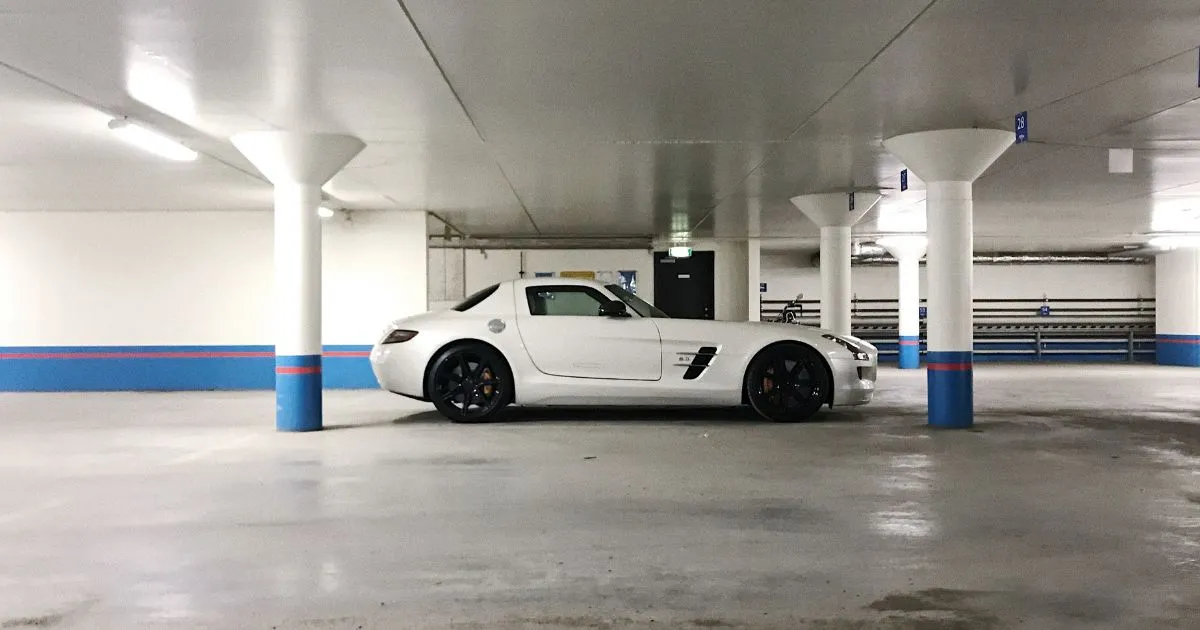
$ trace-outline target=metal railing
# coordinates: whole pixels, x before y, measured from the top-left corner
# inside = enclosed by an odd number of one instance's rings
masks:
[[[1044,297],[1031,299],[977,299],[973,303],[975,361],[1039,361],[1152,362],[1155,358],[1155,301],[1151,298],[1087,298],[1053,299]],[[894,299],[856,299],[852,300],[852,334],[874,344],[879,348],[881,361],[895,361],[898,354],[898,302]],[[784,321],[801,325],[818,326],[820,321],[820,300],[763,300],[759,306],[762,321]],[[921,352],[925,351],[927,319],[921,318]]]

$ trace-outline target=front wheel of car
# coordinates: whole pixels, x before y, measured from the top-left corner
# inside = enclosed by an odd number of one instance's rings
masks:
[[[745,384],[747,399],[754,410],[761,416],[769,420],[780,422],[796,422],[808,420],[816,415],[827,400],[832,384],[826,369],[823,357],[814,349],[800,344],[780,344],[763,349],[752,361],[747,371]]]
[[[438,411],[454,422],[481,422],[493,419],[513,398],[513,388],[511,371],[502,356],[488,345],[470,343],[451,347],[442,352],[431,364],[429,379],[429,396]]]

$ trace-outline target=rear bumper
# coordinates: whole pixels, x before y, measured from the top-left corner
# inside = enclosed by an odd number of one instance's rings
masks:
[[[874,356],[869,361],[857,361],[849,358],[843,359],[835,359],[831,367],[833,372],[835,386],[833,400],[833,407],[866,405],[871,402],[875,391],[877,374],[877,362]]]
[[[424,400],[424,364],[411,355],[401,344],[389,344],[387,345],[377,345],[371,350],[370,361],[373,372],[382,389],[414,399]]]

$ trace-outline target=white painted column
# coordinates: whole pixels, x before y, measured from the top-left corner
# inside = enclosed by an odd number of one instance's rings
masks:
[[[897,260],[898,278],[898,364],[901,369],[916,369],[920,367],[920,259],[925,253],[928,239],[923,235],[909,234],[884,237],[876,242],[883,247]]]
[[[364,144],[357,138],[341,135],[272,131],[243,133],[232,137],[233,144],[275,185],[276,410],[276,426],[279,431],[319,431],[323,424],[322,402],[321,279],[321,228],[318,213],[323,185],[362,150]]]
[[[973,183],[1014,141],[1013,132],[987,129],[954,129],[913,133],[885,140],[885,146],[927,184],[928,255],[927,259],[928,301],[928,351],[927,355],[929,424],[937,427],[966,428],[973,425],[973,318],[972,314],[973,202]]]
[[[927,193],[929,254],[927,264],[929,279],[928,295],[929,313],[942,313],[939,318],[930,322],[930,352],[973,353],[973,198],[972,183],[968,181],[934,181],[927,184]],[[969,355],[965,360],[955,357],[947,362],[958,364],[972,362]]]
[[[1174,250],[1158,255],[1156,261],[1156,351],[1158,364],[1189,367],[1200,367],[1200,247],[1193,246]]]
[[[275,186],[274,240],[275,280],[275,310],[276,356],[312,356],[321,354],[321,325],[322,319],[321,298],[322,240],[320,218],[317,213],[321,198],[320,185],[284,182]]]
[[[851,305],[852,295],[851,272],[851,228],[847,226],[829,226],[820,228],[820,257],[822,292],[821,327],[847,336],[851,330]]]
[[[880,200],[880,195],[873,192],[864,191],[852,193],[829,193],[797,196],[791,199],[792,203],[821,228],[820,271],[822,283],[821,308],[821,328],[842,335],[849,335],[852,329],[851,314],[852,287],[851,276],[851,228]]]

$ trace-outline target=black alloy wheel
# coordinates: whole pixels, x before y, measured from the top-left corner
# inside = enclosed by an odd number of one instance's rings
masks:
[[[482,422],[493,418],[512,400],[513,392],[511,371],[502,357],[488,346],[481,344],[466,344],[449,348],[440,354],[432,364],[429,381],[429,395],[436,408],[445,416],[455,422]]]
[[[810,419],[818,413],[827,400],[832,384],[820,354],[808,346],[788,343],[767,347],[753,359],[747,371],[745,385],[748,400],[755,411],[766,419],[779,422],[798,422]]]

